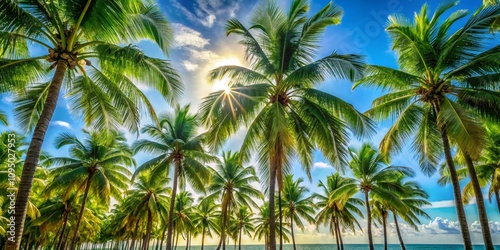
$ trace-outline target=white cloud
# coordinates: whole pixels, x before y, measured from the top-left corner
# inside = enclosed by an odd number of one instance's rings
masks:
[[[2,99],[2,102],[6,104],[10,104],[14,101],[14,97],[9,95],[7,95],[8,96],[4,96]]]
[[[199,67],[199,65],[186,60],[185,60],[183,61],[182,62],[182,66],[188,71],[194,71],[198,69]]]
[[[172,25],[174,29],[174,46],[177,47],[188,47],[203,48],[210,43],[210,40],[203,37],[201,33],[182,24],[178,23],[175,23]]]
[[[500,234],[500,222],[497,222],[489,221],[490,232],[493,234]],[[481,225],[479,221],[474,221],[469,227],[471,232],[478,233],[482,234],[482,229]]]
[[[459,222],[457,221],[453,221],[439,217],[437,217],[432,221],[431,221],[427,224],[421,225],[421,231],[425,233],[432,234],[460,234]]]
[[[236,11],[240,8],[240,0],[235,1],[215,0],[203,0],[189,1],[171,0],[170,2],[172,6],[182,13],[187,19],[194,23],[198,23],[208,28],[212,28],[217,20],[227,20],[228,17],[233,17],[236,15]],[[192,11],[187,8],[183,5],[186,2],[192,4]]]
[[[71,125],[67,122],[61,121],[52,121],[54,122],[50,122],[54,125],[62,127],[69,129],[71,129]]]
[[[327,163],[323,162],[315,162],[313,165],[313,167],[320,168],[332,168],[332,166]]]

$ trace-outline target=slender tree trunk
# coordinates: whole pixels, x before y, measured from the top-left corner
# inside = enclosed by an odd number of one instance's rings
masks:
[[[79,229],[84,212],[85,206],[90,188],[92,180],[93,174],[89,174],[86,185],[84,195],[82,201],[81,208],[79,214],[79,215],[75,229],[75,230],[72,241],[70,247],[70,249],[75,249],[76,245],[77,238]]]
[[[332,218],[331,220],[333,224],[334,225],[330,225],[333,226],[333,230],[335,235],[336,243],[337,250],[340,250],[340,243],[337,230],[337,220],[332,214]]]
[[[385,211],[381,212],[383,213],[382,215],[383,225],[384,241],[384,250],[387,250],[388,245],[387,244],[387,212]]]
[[[271,166],[270,176],[269,195],[269,235],[268,250],[276,250],[276,225],[275,210],[275,206],[274,202],[275,196],[276,174],[276,170],[277,172],[276,166]]]
[[[280,250],[283,250],[283,233],[282,212],[282,208],[281,189],[283,188],[279,188],[278,193],[278,200],[279,218],[279,228],[280,246]]]
[[[291,221],[290,225],[291,229],[291,235],[293,247],[293,250],[296,250],[296,245],[294,235],[294,229],[293,216],[290,216]]]
[[[204,250],[204,246],[205,234],[206,229],[205,226],[203,226],[202,231],[202,235],[201,246],[201,250]]]
[[[176,160],[175,165],[174,175],[171,200],[170,201],[169,216],[168,221],[167,242],[166,250],[172,250],[172,243],[173,223],[173,217],[175,205],[175,201],[177,190],[177,188],[178,176],[181,163],[181,160]]]
[[[239,234],[239,238],[238,242],[239,248],[237,249],[241,250],[242,241],[241,237],[242,239],[242,233],[243,227],[240,227]]]
[[[369,248],[370,250],[374,250],[374,249],[371,226],[372,222],[371,214],[371,210],[369,202],[369,192],[368,190],[364,190],[365,196],[365,200],[367,212],[367,218],[368,224],[367,228],[369,241]]]
[[[337,225],[338,237],[339,235],[340,249],[343,250],[344,250],[343,241],[341,232],[340,227],[340,222],[338,222]]]
[[[465,158],[470,180],[473,187],[474,193],[476,198],[476,202],[482,233],[484,244],[486,250],[493,250],[494,246],[492,240],[490,229],[488,221],[488,218],[485,206],[482,192],[474,165],[472,160],[470,156],[467,152],[463,152],[464,158]]]
[[[177,249],[178,244],[179,236],[181,233],[182,232],[177,232],[176,235],[176,237],[174,249]]]
[[[150,238],[152,227],[153,218],[152,217],[151,211],[148,208],[148,213],[146,233],[144,240],[143,246],[143,250],[147,250],[149,247]]]
[[[166,226],[164,230],[163,230],[161,239],[160,246],[159,250],[162,250],[164,242],[164,241],[166,234],[167,227]]]
[[[56,248],[57,250],[61,249],[64,233],[67,225],[67,221],[69,216],[69,211],[66,211],[64,216],[64,220],[62,229],[60,230],[62,231],[57,244],[57,248]]]
[[[401,248],[401,250],[406,250],[399,227],[399,226],[396,213],[395,214],[393,210],[393,214],[396,230],[400,244]]]
[[[497,204],[498,211],[500,212],[500,194],[498,190],[497,190],[493,193],[495,193],[495,196]]]
[[[448,167],[453,188],[455,204],[456,206],[457,215],[459,222],[464,243],[465,250],[471,250],[473,249],[471,240],[467,221],[465,213],[461,196],[461,191],[458,176],[456,170],[451,153],[451,151],[446,129],[442,127],[441,134],[443,142],[443,147],[446,160]]]
[[[132,236],[131,247],[130,245],[130,250],[134,250],[136,240],[138,232],[139,223],[139,219],[137,219],[135,226],[134,232]]]
[[[48,90],[48,94],[38,121],[35,127],[31,142],[26,155],[21,177],[16,196],[15,207],[15,230],[14,241],[7,240],[6,245],[6,249],[11,250],[15,250],[19,249],[24,228],[30,193],[32,188],[35,171],[38,164],[40,154],[45,135],[57,104],[59,94],[68,65],[67,61],[63,60],[59,60],[56,67],[54,75]]]

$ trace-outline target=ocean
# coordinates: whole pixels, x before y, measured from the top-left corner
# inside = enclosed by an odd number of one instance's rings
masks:
[[[406,250],[433,250],[437,249],[442,250],[462,250],[464,249],[463,245],[457,245],[437,244],[433,245],[429,244],[406,244]],[[308,245],[297,245],[297,250],[335,250],[337,249],[336,245],[332,244],[310,244]],[[364,244],[344,244],[344,250],[364,250],[368,249],[368,245]],[[241,250],[263,250],[265,246],[261,245],[243,245]],[[391,244],[387,246],[389,250],[399,250],[401,249],[399,244]],[[375,244],[375,250],[383,250],[383,244]],[[205,246],[203,250],[215,250],[217,246]],[[283,250],[293,250],[293,245],[284,245]],[[484,245],[474,245],[474,249],[480,250],[484,249]],[[225,246],[227,250],[231,250],[235,249],[233,244],[229,246]],[[200,248],[197,246],[192,246],[191,249],[196,250]],[[176,248],[179,250],[183,250],[186,248],[179,246]],[[500,250],[500,244],[494,248]],[[239,248],[236,246],[236,250]]]

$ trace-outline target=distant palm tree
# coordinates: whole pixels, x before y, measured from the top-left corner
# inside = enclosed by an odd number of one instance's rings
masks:
[[[167,250],[172,250],[173,218],[175,217],[169,215],[174,214],[176,197],[179,186],[184,187],[187,181],[192,186],[195,191],[204,191],[210,173],[204,164],[216,158],[206,153],[204,146],[204,134],[197,134],[199,125],[197,116],[189,114],[189,105],[184,107],[177,106],[173,113],[160,117],[160,129],[155,125],[148,125],[140,130],[152,139],[143,139],[136,141],[133,145],[134,152],[140,151],[154,154],[155,157],[141,165],[136,171],[137,174],[146,170],[150,171],[152,175],[166,177],[170,167],[174,166],[174,171],[168,221],[167,238]]]
[[[284,223],[282,228],[279,227],[280,224],[274,223],[274,230],[270,230],[271,226],[269,214],[269,206],[266,201],[262,206],[259,207],[259,212],[255,218],[255,228],[254,239],[256,238],[258,240],[264,239],[265,249],[270,249],[270,231],[274,231],[274,235],[279,234],[280,230],[284,231],[283,232],[283,237],[285,241],[289,242],[288,236],[290,232],[287,227],[289,226],[288,223]],[[278,213],[275,209],[275,215]],[[275,221],[276,217],[274,215]]]
[[[213,237],[212,236],[213,231],[217,233],[220,231],[219,218],[220,218],[219,211],[220,205],[215,204],[212,200],[204,199],[194,208],[192,216],[192,221],[193,225],[197,228],[201,228],[201,250],[204,250],[205,236]]]
[[[241,250],[242,240],[243,235],[246,235],[251,236],[251,233],[255,230],[253,214],[249,207],[243,205],[238,208],[233,217],[233,223],[230,224],[234,227],[234,231],[237,235],[236,234],[236,239],[238,242],[238,249]]]
[[[333,95],[314,89],[317,84],[332,78],[353,80],[361,77],[363,69],[362,57],[357,55],[341,55],[335,52],[318,60],[314,58],[317,53],[322,35],[327,27],[339,23],[342,16],[342,9],[330,2],[311,17],[307,16],[310,7],[307,0],[295,0],[291,2],[289,11],[283,11],[277,1],[267,1],[252,14],[248,28],[236,19],[229,20],[226,25],[226,33],[238,35],[246,49],[245,57],[250,67],[230,66],[218,67],[210,72],[210,81],[230,78],[230,84],[227,90],[214,92],[204,99],[201,109],[203,119],[209,127],[209,141],[216,147],[220,146],[242,126],[249,127],[240,151],[243,160],[248,160],[252,151],[258,152],[263,179],[268,184],[270,223],[274,227],[275,189],[278,185],[278,194],[282,192],[284,175],[290,171],[290,161],[294,155],[298,155],[301,165],[309,177],[313,161],[313,153],[316,145],[327,159],[340,168],[347,162],[348,153],[349,129],[357,135],[372,130],[372,125],[367,118],[356,110],[352,105]],[[270,230],[270,249],[275,250],[276,244],[273,230]]]
[[[323,194],[314,193],[313,197],[316,201],[316,206],[320,209],[315,219],[317,227],[319,224],[329,225],[330,233],[336,237],[337,249],[344,249],[341,231],[341,227],[349,229],[355,232],[357,227],[362,230],[361,226],[355,217],[359,217],[363,218],[363,214],[358,207],[364,205],[363,200],[353,197],[358,191],[358,187],[355,179],[342,177],[338,172],[327,177],[325,184],[320,180],[318,187],[322,188]]]
[[[49,193],[60,189],[63,193],[62,198],[67,198],[75,192],[79,193],[83,191],[83,195],[78,219],[76,223],[70,249],[75,249],[79,226],[83,217],[88,196],[91,193],[106,206],[108,205],[111,197],[121,201],[123,191],[127,190],[131,174],[128,168],[136,163],[132,157],[132,153],[128,146],[124,137],[116,132],[102,131],[100,132],[84,130],[85,140],[80,140],[73,135],[65,133],[59,135],[55,140],[55,147],[58,149],[65,146],[69,146],[70,157],[55,157],[50,159],[56,168],[50,172],[56,177],[47,188]]]
[[[299,229],[303,230],[305,229],[303,219],[309,223],[313,224],[314,222],[315,205],[311,196],[306,196],[309,191],[308,188],[300,184],[304,181],[303,178],[299,178],[295,181],[292,174],[285,176],[283,188],[283,195],[281,200],[284,214],[290,221],[290,227],[293,249],[296,250],[296,246],[294,234],[294,225],[296,225]]]
[[[388,166],[386,158],[382,156],[379,152],[370,145],[365,143],[358,150],[352,149],[350,151],[352,158],[349,165],[356,180],[359,190],[364,193],[367,212],[367,217],[368,223],[367,228],[369,240],[369,246],[371,250],[373,250],[373,243],[371,227],[372,223],[372,215],[370,201],[370,197],[386,201],[397,206],[404,206],[397,195],[397,194],[402,192],[402,188],[397,181],[401,176],[406,175],[412,176],[413,172],[409,169],[405,167],[400,167]]]
[[[127,209],[134,210],[135,214],[140,218],[146,218],[147,222],[146,225],[146,234],[143,240],[143,244],[142,249],[145,250],[149,249],[149,244],[151,236],[153,223],[155,221],[160,222],[167,218],[168,210],[169,206],[171,189],[165,186],[168,182],[161,176],[154,176],[147,172],[139,175],[138,180],[134,183],[134,187],[128,196]]]
[[[175,101],[179,96],[183,87],[179,76],[168,61],[147,56],[135,46],[129,44],[147,39],[157,44],[165,54],[172,40],[172,31],[169,24],[157,5],[150,1],[143,0],[115,1],[79,0],[58,2],[50,1],[19,1],[7,0],[0,3],[0,44],[2,44],[2,54],[0,58],[0,93],[11,92],[21,93],[15,112],[20,124],[29,130],[34,129],[31,143],[27,154],[16,203],[16,241],[8,243],[9,247],[18,249],[23,229],[27,204],[31,188],[31,183],[38,161],[45,135],[57,105],[61,88],[69,98],[68,104],[73,113],[84,118],[86,125],[111,128],[121,124],[132,131],[136,131],[139,125],[140,107],[144,107],[156,120],[151,104],[135,83],[145,84],[157,90],[169,101]]]
[[[420,187],[416,182],[410,181],[405,181],[401,178],[397,181],[401,181],[400,186],[403,186],[402,192],[398,194],[399,199],[400,199],[404,206],[400,207],[395,204],[395,206],[390,206],[390,210],[392,211],[397,234],[399,239],[402,250],[406,250],[401,234],[397,217],[399,216],[414,229],[418,231],[418,226],[416,225],[421,223],[420,218],[425,218],[430,219],[430,216],[424,211],[422,207],[432,205],[428,200],[428,194],[423,190]]]
[[[233,152],[229,151],[222,154],[223,161],[214,168],[211,168],[212,176],[212,182],[208,188],[208,194],[205,199],[213,200],[217,200],[221,202],[221,236],[219,245],[216,249],[225,248],[226,236],[226,231],[229,225],[229,218],[230,216],[238,206],[249,206],[258,207],[252,198],[264,198],[261,192],[253,187],[252,184],[259,181],[253,166],[243,166],[240,162],[239,158],[240,156],[238,152]]]
[[[176,197],[174,209],[174,213],[172,213],[176,236],[175,244],[175,248],[177,247],[179,236],[185,234],[186,242],[188,246],[190,242],[190,231],[193,225],[192,218],[192,213],[194,208],[193,205],[194,199],[192,198],[192,194],[186,191],[181,191]]]
[[[483,198],[472,161],[478,158],[486,143],[486,133],[479,118],[499,123],[500,97],[497,78],[500,68],[500,45],[490,48],[487,40],[489,28],[500,15],[500,5],[483,8],[467,20],[464,25],[456,31],[449,30],[455,23],[468,15],[467,11],[458,10],[444,20],[440,20],[442,14],[459,3],[455,1],[442,3],[431,17],[426,3],[415,17],[413,22],[399,15],[390,16],[387,31],[392,40],[392,48],[396,54],[400,69],[394,69],[382,66],[368,66],[366,76],[355,85],[374,85],[390,92],[376,99],[367,114],[379,120],[394,118],[394,123],[381,142],[380,148],[384,154],[398,152],[407,141],[412,141],[412,147],[424,173],[429,174],[434,173],[443,152],[449,169],[453,187],[457,213],[463,239],[466,249],[472,249],[472,244],[461,197],[459,183],[452,156],[450,143],[456,143],[464,155],[476,195],[479,218],[486,248],[493,249],[493,245]]]

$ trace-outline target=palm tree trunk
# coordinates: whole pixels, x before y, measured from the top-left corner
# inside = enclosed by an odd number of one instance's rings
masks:
[[[279,188],[278,193],[278,200],[279,218],[279,228],[280,246],[280,250],[283,250],[283,233],[282,212],[282,207],[281,192],[281,188]]]
[[[368,190],[364,190],[365,196],[365,201],[367,212],[367,220],[368,222],[367,229],[369,241],[369,248],[370,250],[374,250],[373,240],[372,235],[371,225],[372,221],[371,216],[371,210],[369,202],[369,192]]]
[[[148,208],[148,213],[146,233],[144,240],[143,246],[143,250],[147,250],[149,247],[150,238],[152,227],[153,218],[152,217],[151,211]]]
[[[176,241],[175,242],[174,249],[177,249],[178,244],[179,236],[181,233],[182,232],[176,232]]]
[[[485,249],[489,250],[489,249],[493,250],[494,247],[489,226],[488,219],[483,196],[481,188],[477,176],[473,162],[470,156],[467,152],[463,152],[464,158],[465,158],[470,180],[473,187],[474,192],[476,199],[476,203],[483,237]]]
[[[181,161],[180,160],[176,160],[173,180],[172,195],[170,201],[169,216],[168,221],[167,242],[166,250],[172,250],[172,243],[173,223],[173,217],[175,205],[175,197],[176,199],[178,176],[181,163]]]
[[[139,219],[137,219],[135,226],[134,232],[132,236],[132,240],[130,248],[130,250],[134,250],[136,240],[137,236],[139,223]]]
[[[500,212],[500,195],[498,190],[497,190],[493,193],[495,193],[495,196],[497,204],[498,211]]]
[[[331,221],[332,225],[330,227],[334,226],[333,227],[333,230],[335,235],[336,243],[337,250],[340,250],[340,243],[337,230],[337,219],[332,215]]]
[[[296,245],[294,235],[294,231],[293,216],[290,216],[291,221],[290,225],[291,229],[291,235],[293,247],[293,250],[296,250]]]
[[[59,250],[61,247],[64,234],[66,228],[69,215],[69,212],[65,212],[63,226],[61,230],[62,230],[61,235],[60,234],[58,242],[57,244],[57,248],[55,249]]]
[[[337,225],[337,229],[340,245],[340,249],[343,250],[344,250],[343,241],[341,232],[340,227],[340,222],[338,222]]]
[[[205,230],[206,230],[205,226],[203,226],[202,231],[202,235],[201,246],[201,250],[204,250],[204,246],[205,234]]]
[[[163,231],[161,239],[160,246],[159,250],[162,250],[164,241],[166,235],[167,227],[165,227],[165,229]]]
[[[269,235],[268,250],[276,250],[276,229],[275,224],[276,220],[275,215],[275,206],[274,202],[275,196],[276,172],[277,170],[276,166],[271,166],[270,176],[269,195]]]
[[[384,242],[384,250],[387,250],[387,220],[387,212],[383,211],[382,217],[383,223]]]
[[[84,212],[85,206],[90,188],[92,180],[93,175],[92,173],[87,177],[87,181],[83,198],[79,215],[75,229],[75,230],[72,241],[70,247],[70,249],[75,249],[76,245],[77,238],[79,229]]]
[[[242,233],[243,227],[240,227],[239,238],[238,242],[239,248],[237,249],[241,250],[241,245],[242,241],[241,237],[242,239]]]
[[[406,250],[402,237],[399,227],[399,226],[396,213],[395,214],[393,210],[393,214],[396,230],[400,244],[401,248],[401,250]]]
[[[462,236],[464,243],[465,250],[471,250],[473,249],[466,217],[461,196],[461,191],[458,176],[456,170],[451,153],[451,151],[446,129],[442,127],[441,133],[443,144],[443,148],[447,164],[449,169],[451,181],[452,183],[457,214],[461,230]]]
[[[53,78],[48,90],[48,94],[38,121],[35,127],[31,142],[26,155],[16,197],[15,205],[15,232],[14,241],[7,240],[6,245],[6,249],[19,249],[24,228],[30,193],[32,188],[35,171],[38,164],[41,150],[45,135],[51,120],[58,101],[59,94],[64,78],[68,66],[68,62],[64,60],[59,60],[57,64]]]

